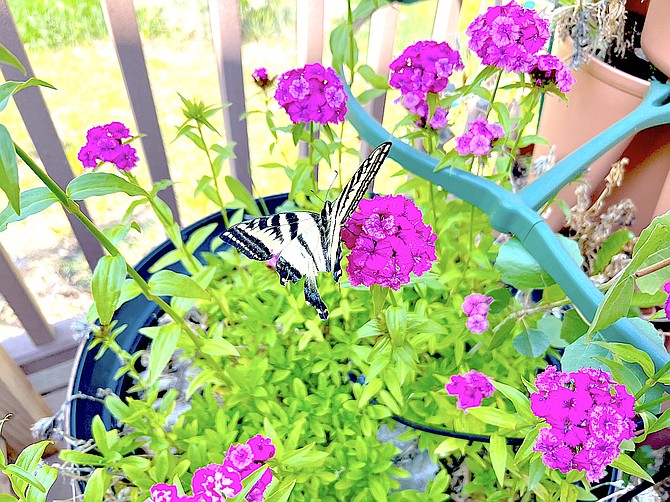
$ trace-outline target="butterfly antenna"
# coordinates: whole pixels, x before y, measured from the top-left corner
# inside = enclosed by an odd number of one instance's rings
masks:
[[[323,198],[322,200],[318,193],[318,192],[313,189],[310,189],[311,193],[315,196],[323,203],[324,203]]]
[[[331,190],[334,184],[338,177],[338,172],[336,169],[334,172],[334,176],[328,188],[325,199],[328,200],[329,191]]]

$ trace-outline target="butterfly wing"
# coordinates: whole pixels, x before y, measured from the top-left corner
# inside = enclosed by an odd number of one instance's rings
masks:
[[[320,296],[315,279],[318,273],[324,271],[332,271],[337,282],[341,274],[340,262],[341,256],[340,233],[342,225],[350,218],[372,182],[389,152],[392,143],[384,143],[373,151],[357,170],[335,201],[326,203],[321,214],[306,212],[283,213],[242,222],[224,231],[220,236],[223,241],[235,247],[250,259],[265,261],[277,256],[276,269],[283,285],[289,280],[295,283],[305,276],[304,294],[306,302],[315,308],[322,319],[328,318],[328,310]]]
[[[312,228],[316,227],[322,221],[319,214],[307,212],[297,212],[295,213],[283,213],[244,221],[227,229],[219,236],[223,241],[235,247],[247,257],[254,260],[265,261],[269,260],[278,254],[295,239],[301,234]]]
[[[334,279],[338,281],[341,275],[340,261],[341,257],[341,240],[340,236],[341,228],[351,217],[372,183],[391,148],[392,143],[386,142],[377,147],[360,166],[345,186],[340,195],[332,204],[326,203],[321,215],[327,226],[326,230],[327,238],[327,258],[328,270],[333,272]]]

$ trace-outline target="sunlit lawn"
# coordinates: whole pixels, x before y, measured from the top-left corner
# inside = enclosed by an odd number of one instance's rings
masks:
[[[215,211],[215,207],[201,195],[194,198],[193,192],[198,179],[209,172],[203,153],[183,137],[174,142],[175,129],[183,120],[177,91],[188,98],[196,98],[212,104],[220,104],[215,60],[210,42],[205,40],[174,40],[161,37],[144,41],[144,49],[164,143],[177,196],[183,224],[191,223]],[[82,171],[76,157],[88,128],[115,120],[123,121],[136,131],[114,49],[109,40],[99,40],[82,46],[53,49],[44,48],[32,50],[29,55],[36,76],[53,84],[58,90],[43,90],[50,111],[75,173]],[[55,206],[40,215],[12,225],[0,237],[0,241],[14,258],[51,323],[79,314],[87,309],[90,301],[87,291],[89,272],[70,233],[68,224],[60,208]],[[291,26],[283,37],[245,44],[243,54],[247,110],[261,110],[265,105],[265,98],[253,85],[249,74],[257,67],[266,66],[271,74],[278,74],[296,65],[294,30]],[[287,191],[290,183],[282,170],[258,168],[260,164],[278,160],[268,153],[269,134],[262,115],[251,115],[249,119],[252,171],[257,189],[262,196]],[[426,3],[401,9],[400,31],[396,39],[396,54],[410,42],[429,37],[436,2]],[[136,214],[143,229],[142,234],[131,233],[122,249],[132,264],[165,239],[152,217],[145,212]],[[111,196],[86,201],[92,215],[97,224],[108,226],[119,221],[130,200],[124,196]],[[18,143],[35,152],[13,103],[3,113],[3,120]],[[376,190],[389,193],[400,179],[390,179],[397,168],[390,162],[377,179]],[[21,172],[21,185],[24,189],[38,186],[39,182],[23,165]],[[392,102],[393,95],[387,102],[387,124],[393,124],[403,113]],[[345,157],[342,171],[345,180],[358,164],[358,159]],[[333,171],[322,165],[321,185],[327,186],[334,177]],[[296,158],[296,149],[287,137],[281,149],[290,158]],[[327,6],[327,26],[333,26],[342,12],[329,12],[335,7]],[[354,130],[348,127],[344,131],[345,141],[354,146],[358,144]],[[149,182],[146,165],[141,163],[136,172],[143,181]],[[0,316],[0,321],[11,322],[11,314],[5,307]],[[217,114],[212,121],[223,132],[222,115]],[[365,37],[361,37],[362,46],[366,45]]]

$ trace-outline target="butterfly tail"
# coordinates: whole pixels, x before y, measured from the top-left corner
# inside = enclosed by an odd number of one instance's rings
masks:
[[[320,318],[324,320],[328,318],[328,310],[319,293],[315,278],[310,276],[305,277],[304,292],[306,303],[316,309]]]

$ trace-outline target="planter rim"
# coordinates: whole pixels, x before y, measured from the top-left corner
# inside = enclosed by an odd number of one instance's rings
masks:
[[[642,98],[646,93],[650,85],[648,81],[643,80],[618,69],[592,56],[586,65],[582,69],[591,75],[601,81],[606,81],[615,88],[635,97]]]

